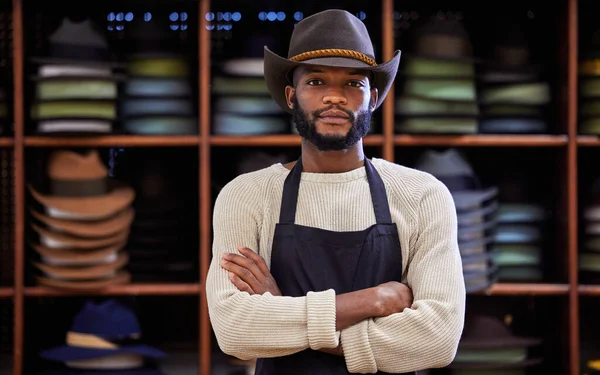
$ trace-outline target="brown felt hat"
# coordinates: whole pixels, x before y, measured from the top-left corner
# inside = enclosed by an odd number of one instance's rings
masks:
[[[302,20],[295,27],[291,37],[287,58],[281,57],[264,46],[264,72],[267,88],[278,105],[287,112],[291,112],[285,97],[285,87],[290,84],[288,77],[291,70],[300,65],[318,65],[323,66],[364,69],[371,72],[374,78],[371,85],[378,90],[378,98],[375,108],[379,107],[384,100],[394,81],[400,61],[401,52],[396,50],[391,60],[381,64],[376,64],[374,49],[371,39],[364,23],[359,19],[347,11],[333,9],[317,13]]]
[[[46,194],[39,191],[32,186],[29,186],[30,191],[35,200],[45,207],[49,217],[77,220],[99,220],[106,219],[127,208],[134,201],[135,193],[131,187],[122,185],[108,177],[108,170],[101,160],[97,149],[81,154],[67,150],[57,150],[52,153],[48,161],[47,171],[50,182],[50,192]]]

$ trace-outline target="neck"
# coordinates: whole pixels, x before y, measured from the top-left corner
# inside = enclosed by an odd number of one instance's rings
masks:
[[[351,171],[364,166],[364,155],[362,139],[353,146],[346,150],[336,151],[319,151],[310,141],[302,140],[302,164],[304,172],[315,173],[342,173]]]

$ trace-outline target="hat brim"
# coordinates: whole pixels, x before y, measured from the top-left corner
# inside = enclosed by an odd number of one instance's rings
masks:
[[[97,221],[81,221],[58,219],[54,218],[30,208],[32,216],[53,230],[63,232],[69,235],[86,238],[88,237],[93,238],[114,236],[122,232],[132,224],[135,216],[135,212],[133,208],[129,207],[115,215],[103,220]]]
[[[41,352],[40,354],[42,358],[55,361],[64,362],[102,358],[119,354],[135,354],[152,358],[162,358],[166,356],[165,352],[147,345],[142,345],[126,346],[115,349],[102,349],[68,346],[64,346],[58,347]]]
[[[398,70],[401,54],[401,50],[396,50],[393,56],[389,61],[375,66],[371,66],[358,60],[340,57],[331,57],[311,59],[301,62],[296,62],[282,57],[271,51],[265,45],[264,50],[264,74],[267,87],[272,97],[279,106],[286,112],[291,113],[291,109],[288,107],[285,92],[285,87],[290,84],[288,78],[288,73],[294,68],[302,65],[306,66],[311,65],[347,68],[357,68],[366,70],[372,72],[374,76],[373,87],[377,89],[378,93],[378,98],[375,107],[376,110],[384,101],[395,79]]]

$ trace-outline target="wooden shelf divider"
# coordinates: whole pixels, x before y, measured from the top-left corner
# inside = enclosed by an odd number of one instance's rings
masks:
[[[11,287],[0,287],[0,299],[12,298],[14,295],[14,289]]]
[[[201,288],[201,284],[129,284],[105,288],[100,290],[95,290],[69,291],[45,287],[25,287],[24,293],[25,297],[54,297],[77,296],[140,296],[144,295],[155,296],[168,295],[172,296],[199,295]]]
[[[533,296],[549,296],[568,295],[570,288],[568,284],[530,284],[508,283],[496,283],[486,290],[479,293],[479,295],[500,296],[522,296],[526,295]]]
[[[176,136],[151,136],[129,135],[110,135],[106,136],[74,137],[55,137],[33,136],[25,136],[24,145],[30,147],[115,147],[119,146],[126,147],[171,147],[198,146],[199,140],[199,136],[186,135]]]
[[[531,147],[556,147],[567,146],[569,138],[565,135],[492,135],[478,134],[476,135],[437,135],[433,136],[425,135],[395,135],[394,142],[397,146],[461,146],[479,146],[483,147],[488,146]]]

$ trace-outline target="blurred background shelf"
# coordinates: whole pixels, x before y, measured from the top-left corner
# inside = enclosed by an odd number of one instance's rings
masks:
[[[14,289],[6,287],[0,287],[0,298],[4,299],[5,298],[9,298],[13,297],[14,293]]]
[[[482,147],[489,146],[505,146],[528,147],[555,147],[566,146],[569,138],[565,135],[482,135],[463,135],[453,136],[455,135],[439,136],[423,135],[419,136],[409,135],[396,135],[394,138],[394,144],[400,146],[446,146],[450,147],[465,146],[478,146]]]
[[[561,284],[528,284],[506,283],[496,283],[489,288],[479,293],[480,295],[497,296],[551,296],[568,295],[570,289],[569,285]]]

